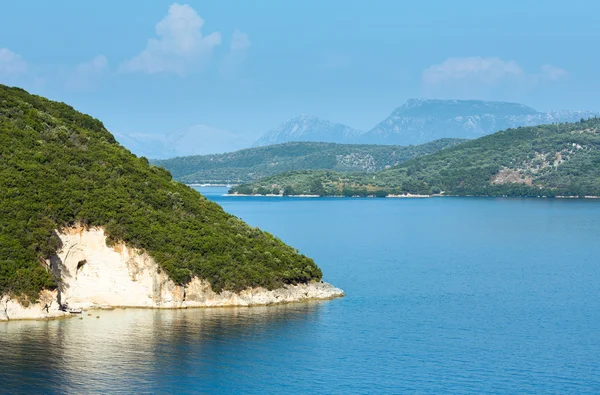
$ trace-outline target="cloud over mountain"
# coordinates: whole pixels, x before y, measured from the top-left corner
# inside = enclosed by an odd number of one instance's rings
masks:
[[[156,38],[150,38],[147,43],[146,48],[134,57],[121,65],[121,72],[140,72],[148,74],[167,72],[183,75],[192,67],[212,56],[213,48],[221,43],[221,35],[218,31],[204,36],[202,32],[204,21],[191,6],[175,3],[170,6],[168,13],[156,26]]]
[[[422,80],[424,84],[433,85],[453,81],[457,81],[488,84],[496,84],[508,79],[523,79],[533,82],[538,82],[545,79],[550,80],[556,80],[567,75],[566,71],[558,67],[552,65],[546,64],[542,66],[539,72],[533,73],[527,73],[515,60],[505,61],[497,57],[468,57],[464,58],[449,58],[438,64],[433,65],[424,70],[422,74]]]

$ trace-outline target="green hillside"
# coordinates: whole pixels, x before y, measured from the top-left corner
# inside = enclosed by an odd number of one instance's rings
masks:
[[[442,149],[456,145],[467,140],[453,139],[443,139],[417,146],[397,146],[357,145],[311,142],[295,142],[252,148],[224,154],[181,157],[164,160],[154,160],[152,163],[169,170],[178,181],[189,183],[240,183],[249,182],[280,173],[297,170],[323,169],[344,172],[374,172],[390,166],[394,166],[411,159],[436,152]]]
[[[166,170],[149,165],[146,159],[137,157],[118,144],[100,121],[76,111],[67,105],[28,94],[25,90],[0,86],[0,296],[8,293],[34,300],[41,289],[57,287],[56,281],[45,269],[44,260],[55,254],[61,245],[55,230],[71,225],[104,226],[110,242],[121,241],[148,252],[177,284],[185,284],[194,276],[207,279],[215,290],[239,290],[253,286],[263,286],[270,289],[289,283],[300,283],[323,277],[314,262],[269,234],[247,225],[189,187],[174,181]]]
[[[373,173],[344,174],[330,171],[305,171],[288,173],[266,178],[255,183],[242,185],[232,189],[232,193],[247,193],[282,192],[289,194],[318,194],[328,196],[385,196],[391,194],[430,194],[492,196],[600,196],[600,119],[593,118],[586,121],[510,129],[461,144],[430,155],[408,161],[396,167]]]

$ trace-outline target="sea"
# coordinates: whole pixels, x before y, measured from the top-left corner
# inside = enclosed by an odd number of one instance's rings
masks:
[[[271,233],[314,259],[324,272],[324,280],[346,291],[345,298],[267,307],[166,310],[132,309],[94,312],[79,319],[0,323],[0,393],[12,394],[220,393],[242,394],[600,394],[600,200],[465,198],[384,199],[362,198],[228,197],[225,188],[198,188],[228,212]]]

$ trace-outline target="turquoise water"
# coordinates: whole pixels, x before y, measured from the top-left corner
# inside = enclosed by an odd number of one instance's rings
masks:
[[[233,214],[276,235],[316,260],[329,282],[346,290],[347,297],[330,301],[273,307],[174,311],[133,310],[102,312],[96,317],[48,322],[13,322],[0,325],[0,392],[11,393],[135,393],[412,393],[600,393],[600,201],[451,198],[415,199],[339,199],[222,197],[223,189],[208,189],[206,194]]]

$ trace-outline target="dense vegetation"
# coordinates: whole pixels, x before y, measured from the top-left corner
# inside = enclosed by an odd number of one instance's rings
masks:
[[[600,119],[593,118],[579,122],[509,129],[405,162],[396,167],[373,173],[357,173],[345,174],[329,171],[308,171],[292,172],[266,178],[255,183],[242,185],[232,189],[233,193],[253,193],[316,194],[326,196],[386,196],[392,194],[430,194],[493,196],[600,196]]]
[[[20,89],[0,85],[0,295],[11,294],[34,300],[41,289],[53,289],[58,283],[45,268],[45,260],[62,248],[56,230],[73,225],[104,226],[111,242],[119,241],[147,251],[176,283],[185,284],[194,276],[207,279],[215,290],[239,290],[253,286],[262,286],[270,289],[289,283],[299,283],[322,278],[321,272],[314,262],[269,234],[250,227],[192,189],[173,180],[166,170],[150,165],[146,159],[137,157],[118,144],[100,121],[76,111],[69,106],[32,95]]]
[[[253,181],[272,175],[295,170],[323,169],[343,172],[354,171],[374,172],[404,162],[410,159],[429,154],[465,141],[458,139],[443,139],[417,146],[393,146],[361,145],[309,142],[292,142],[262,147],[252,148],[224,154],[181,157],[164,160],[156,160],[151,162],[169,170],[175,179],[187,183],[200,183],[235,184]]]

